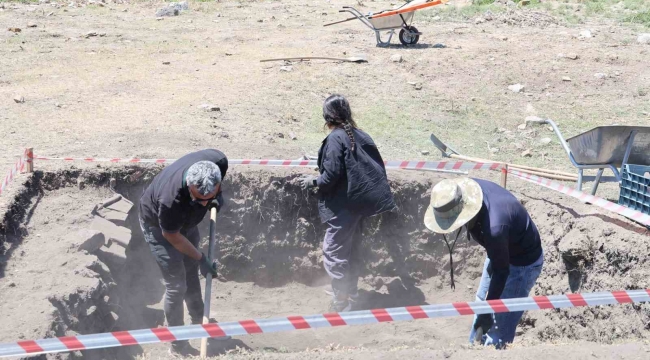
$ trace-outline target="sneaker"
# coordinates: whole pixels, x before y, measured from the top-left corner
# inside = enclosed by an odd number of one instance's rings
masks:
[[[194,325],[200,325],[203,323],[203,319],[201,318],[199,319],[191,319],[191,324]],[[221,337],[211,338],[218,341],[226,341],[231,339],[231,336],[223,336]],[[209,323],[218,323],[218,321],[214,318],[209,318]]]
[[[188,341],[176,341],[171,344],[169,350],[169,354],[174,357],[179,358],[183,358],[191,356],[196,356],[201,355],[199,351],[191,346]]]

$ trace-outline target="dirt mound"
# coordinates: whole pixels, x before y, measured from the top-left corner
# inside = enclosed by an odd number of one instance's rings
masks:
[[[526,200],[526,206],[538,227],[544,243],[545,259],[544,269],[534,290],[538,295],[648,288],[648,281],[650,274],[650,248],[648,231],[644,228],[622,219],[610,213],[601,214],[593,207],[554,193],[533,196],[533,191],[523,191],[523,196]],[[650,304],[620,306],[601,306],[528,313],[524,321],[527,338],[542,341],[562,339],[578,339],[609,343],[622,338],[647,339],[650,320]]]

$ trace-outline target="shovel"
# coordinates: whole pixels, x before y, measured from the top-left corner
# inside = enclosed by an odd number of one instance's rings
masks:
[[[210,233],[208,251],[208,256],[211,261],[214,257],[215,240],[217,209],[213,204],[210,209]],[[211,285],[212,283],[212,274],[208,272],[206,276],[206,280],[204,302],[204,306],[203,325],[208,324],[210,320]],[[207,346],[208,338],[202,338],[201,340],[200,355],[201,359],[205,359],[207,356]],[[223,341],[229,339],[229,337],[223,337]]]
[[[496,162],[507,166],[510,168],[518,170],[535,175],[546,177],[552,179],[570,181],[577,181],[577,177],[576,175],[559,171],[545,169],[500,162]],[[495,161],[464,156],[460,154],[452,148],[444,143],[433,134],[431,134],[430,139],[435,146],[439,149],[444,157],[454,158],[456,159],[473,162],[490,163]]]
[[[368,61],[365,55],[359,55],[361,56],[349,57],[345,58],[325,57],[303,57],[287,58],[265,59],[259,61],[261,62],[279,61],[304,60],[325,60],[340,61],[358,63],[364,63]]]

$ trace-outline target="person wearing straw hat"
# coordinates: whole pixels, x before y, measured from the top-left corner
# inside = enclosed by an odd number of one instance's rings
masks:
[[[543,253],[539,232],[526,210],[514,195],[497,184],[484,180],[463,177],[442,180],[432,188],[430,204],[425,214],[424,223],[431,231],[442,235],[448,247],[451,261],[451,279],[453,288],[453,248],[461,232],[465,230],[468,238],[472,238],[486,249],[487,254],[480,283],[476,295],[476,301],[527,297],[541,272],[543,264]],[[508,312],[504,313],[475,315],[469,338],[471,344],[476,340],[486,345],[492,345],[498,348],[503,348],[514,340],[515,330],[524,312]],[[455,241],[451,245],[447,236],[455,232]]]

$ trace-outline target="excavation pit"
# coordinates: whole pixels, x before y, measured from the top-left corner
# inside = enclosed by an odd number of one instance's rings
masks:
[[[1,251],[0,276],[0,342],[163,326],[162,299],[164,291],[159,272],[142,236],[137,222],[137,205],[140,194],[160,168],[132,167],[111,167],[82,170],[76,169],[52,172],[35,172],[22,184],[16,182],[4,209],[0,232]],[[318,219],[316,196],[299,188],[296,179],[309,170],[234,167],[223,184],[226,203],[217,220],[218,258],[223,279],[213,284],[212,316],[221,321],[326,312],[329,299],[324,290],[328,281],[322,266],[320,247],[325,228]],[[454,256],[456,291],[450,289],[448,250],[440,238],[427,231],[422,222],[432,184],[441,179],[439,174],[389,171],[389,179],[399,210],[364,221],[362,250],[366,268],[360,281],[362,302],[367,309],[473,300],[483,264],[484,250],[461,235]],[[647,288],[650,253],[647,230],[612,213],[603,214],[598,209],[549,190],[514,181],[508,186],[527,208],[541,233],[545,254],[545,266],[532,295]],[[258,335],[211,343],[211,354],[218,354],[237,347],[263,351],[296,352],[335,344],[386,350],[401,346],[450,347],[465,343],[472,318],[464,317],[412,322]],[[650,305],[639,304],[528,312],[521,321],[517,342],[524,344],[576,340],[607,342],[649,338]],[[54,358],[121,359],[138,357],[141,353],[164,354],[164,344],[58,354]],[[93,230],[99,217],[118,227],[104,234],[103,242],[80,250],[80,234]],[[110,188],[135,204],[123,217],[110,215],[95,206],[116,194]],[[200,225],[203,247],[207,242],[208,230],[206,221]],[[495,180],[495,174],[485,172],[472,175]]]

